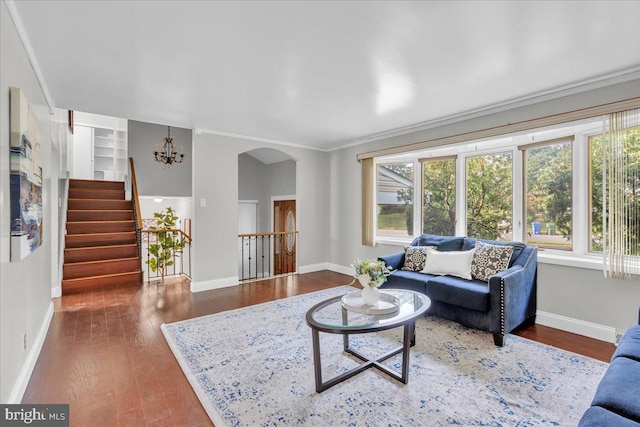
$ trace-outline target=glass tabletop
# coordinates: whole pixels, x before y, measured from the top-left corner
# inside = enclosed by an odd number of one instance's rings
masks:
[[[426,295],[412,291],[392,289],[385,289],[379,291],[393,296],[399,301],[397,311],[389,314],[364,314],[349,310],[343,307],[341,295],[322,302],[311,308],[307,313],[307,323],[311,326],[322,331],[335,333],[362,332],[369,332],[397,327],[413,320],[423,315],[430,305],[430,300]],[[361,290],[354,290],[358,295]]]

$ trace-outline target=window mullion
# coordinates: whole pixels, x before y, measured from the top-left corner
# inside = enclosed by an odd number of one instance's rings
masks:
[[[583,255],[589,253],[589,238],[591,234],[589,217],[590,213],[590,200],[591,196],[589,188],[590,183],[588,162],[589,160],[588,139],[582,134],[577,135],[573,145],[573,192],[574,196],[573,201],[573,252],[578,255]]]
[[[512,172],[513,196],[512,208],[513,220],[513,228],[512,239],[518,241],[527,241],[524,235],[524,231],[526,228],[526,213],[524,194],[525,183],[526,179],[524,167],[523,153],[516,149],[514,149],[512,155],[512,162],[513,168]]]
[[[414,180],[413,204],[414,202],[413,213],[413,237],[418,236],[422,233],[423,197],[424,190],[423,187],[423,174],[422,165],[419,160],[415,159],[413,167],[414,172],[413,176]]]
[[[466,236],[467,225],[466,216],[466,156],[460,155],[456,161],[456,234],[458,236]]]

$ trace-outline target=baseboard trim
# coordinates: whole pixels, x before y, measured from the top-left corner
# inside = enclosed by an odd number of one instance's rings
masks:
[[[7,401],[8,404],[17,404],[21,403],[23,397],[43,346],[54,312],[54,306],[53,301],[51,301],[48,308],[40,328],[33,344],[27,356],[17,379]]]
[[[350,276],[353,276],[354,274],[353,268],[340,265],[336,264],[330,263],[328,265],[328,269],[332,271]]]
[[[550,327],[581,335],[592,338],[611,343],[615,343],[616,339],[616,330],[615,328],[581,320],[542,311],[537,311],[536,318],[536,323],[541,325]]]
[[[57,298],[62,296],[62,291],[61,284],[60,286],[56,286],[52,288],[52,298]]]
[[[232,277],[203,281],[195,282],[191,282],[190,287],[191,292],[200,292],[210,290],[218,289],[228,287],[235,286],[239,284],[239,276],[232,276]]]
[[[303,274],[320,271],[325,270],[329,270],[329,263],[319,263],[317,264],[308,265],[304,266],[300,266],[298,272],[299,274]]]

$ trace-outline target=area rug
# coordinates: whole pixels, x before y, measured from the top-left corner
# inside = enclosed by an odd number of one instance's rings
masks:
[[[315,393],[311,332],[304,319],[307,310],[320,301],[355,290],[345,286],[174,323],[162,325],[162,330],[175,356],[215,426],[421,426],[575,426],[588,406],[608,364],[515,336],[509,335],[503,348],[495,347],[491,334],[466,328],[456,323],[432,317],[421,319],[416,324],[416,345],[411,349],[409,383],[405,385],[371,368],[321,393]],[[360,363],[342,352],[342,336],[320,333],[324,381]],[[396,347],[401,340],[400,329],[373,334],[352,336],[351,344],[366,354],[382,354],[388,348]],[[399,372],[402,359],[400,354],[385,363]]]

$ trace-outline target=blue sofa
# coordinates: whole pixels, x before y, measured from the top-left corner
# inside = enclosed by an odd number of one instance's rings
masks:
[[[382,257],[390,270],[395,270],[381,288],[395,288],[413,290],[423,293],[430,297],[432,304],[427,314],[453,320],[466,326],[492,332],[495,345],[503,347],[505,335],[520,325],[534,323],[536,311],[537,271],[537,248],[518,242],[501,242],[486,240],[480,241],[494,245],[510,245],[515,247],[507,269],[490,277],[489,281],[469,280],[447,275],[439,276],[413,271],[402,270],[405,252],[400,252]],[[439,251],[466,251],[475,247],[477,239],[462,237],[439,236],[424,234],[412,241],[411,246],[433,246]]]
[[[601,427],[605,426],[636,427],[640,426],[640,311],[639,309],[638,325],[633,325],[627,329],[612,357],[610,365],[598,386],[590,408],[584,414],[579,423],[579,427]]]

